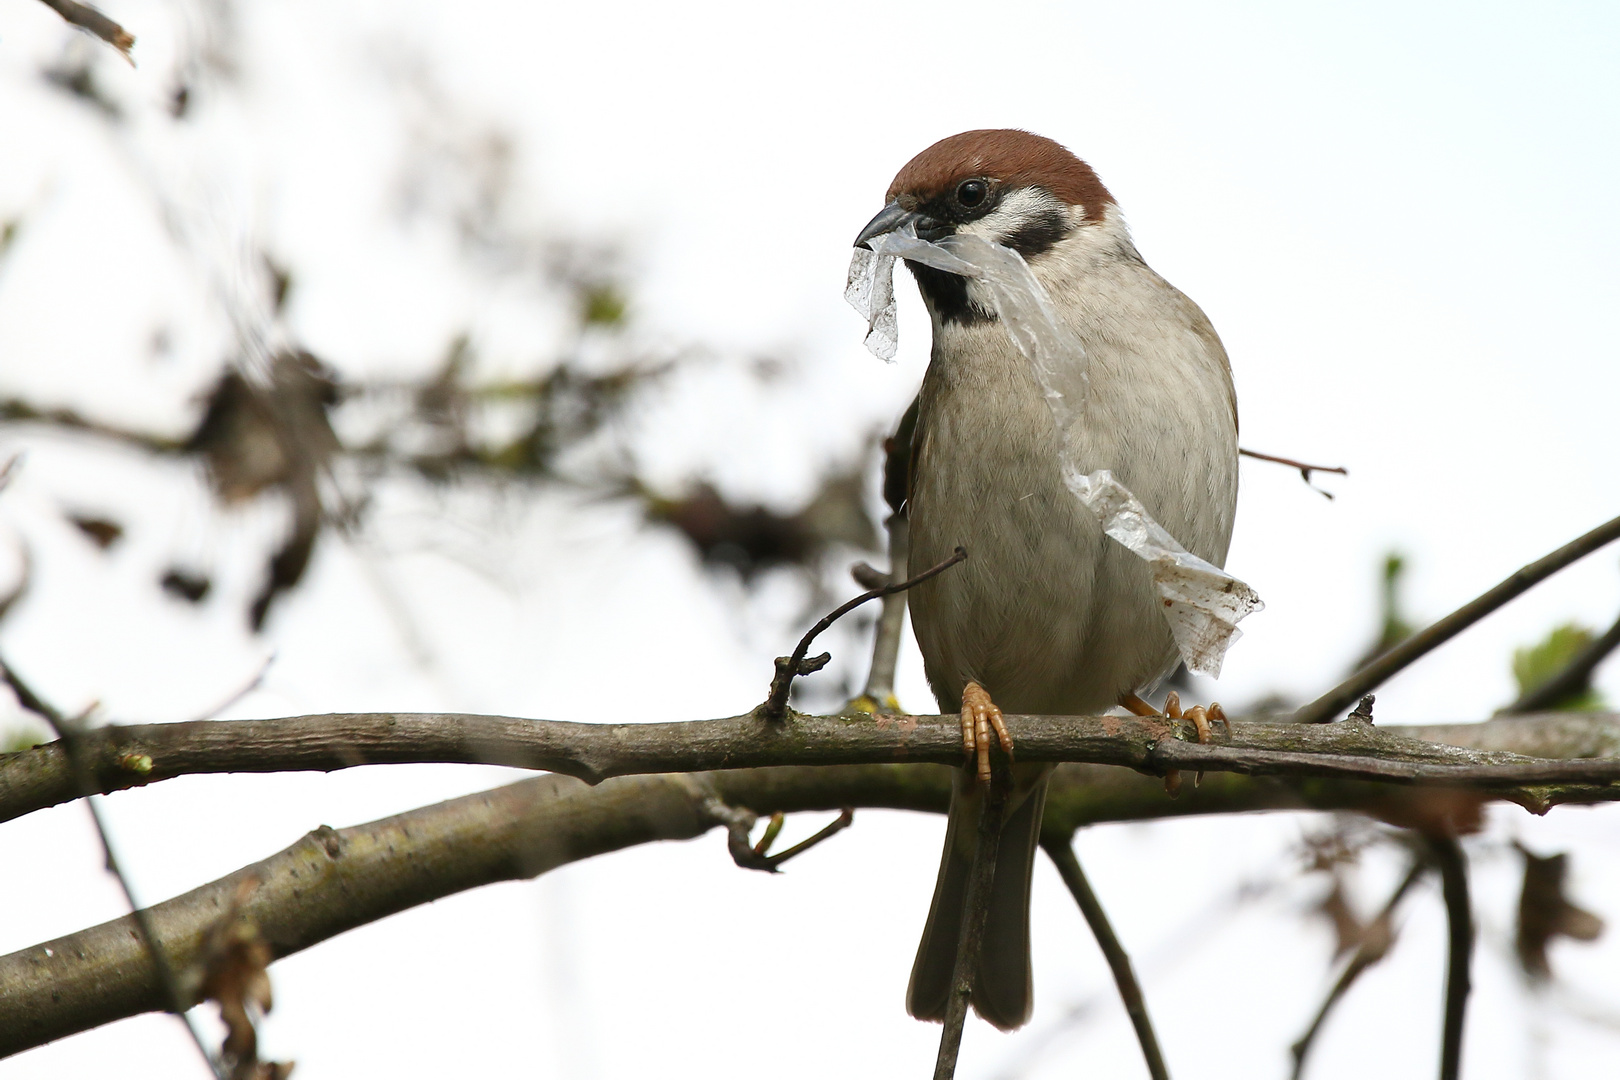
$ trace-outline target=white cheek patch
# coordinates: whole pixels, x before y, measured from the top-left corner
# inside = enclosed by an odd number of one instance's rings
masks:
[[[1025,187],[1006,192],[994,210],[982,217],[956,229],[958,235],[975,235],[993,243],[1000,243],[1018,234],[1025,228],[1048,219],[1057,214],[1067,221],[1072,218],[1072,210],[1057,197],[1039,188]]]
[[[1064,483],[1111,538],[1148,563],[1163,614],[1186,666],[1192,673],[1218,677],[1226,651],[1241,635],[1236,623],[1265,606],[1250,586],[1187,550],[1147,512],[1143,504],[1105,469],[1086,474],[1074,458],[1066,434],[1080,416],[1081,402],[1056,390],[1054,375],[1061,368],[1081,367],[1081,384],[1085,386],[1083,345],[1053,312],[1048,295],[1018,252],[963,228],[937,243],[920,240],[909,227],[873,238],[871,250],[857,248],[852,259],[845,297],[868,321],[867,347],[882,359],[891,360],[897,347],[897,325],[892,280],[895,259],[902,258],[967,278],[971,294],[984,296],[1040,383],[1058,433],[1056,453]]]

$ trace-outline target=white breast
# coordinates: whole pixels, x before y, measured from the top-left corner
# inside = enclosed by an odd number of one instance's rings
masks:
[[[912,572],[940,562],[959,544],[969,550],[968,562],[911,591],[913,621],[931,685],[943,709],[956,710],[964,682],[975,678],[1008,712],[1070,714],[1104,712],[1124,694],[1149,687],[1173,669],[1177,654],[1144,563],[1109,539],[1061,482],[1053,421],[1027,363],[999,324],[941,325],[936,320],[931,364],[923,384],[910,507]],[[1224,350],[1201,310],[1142,264],[1117,221],[1082,229],[1032,266],[1088,351],[1088,378],[1082,417],[1066,437],[1083,471],[1108,468],[1185,547],[1217,565],[1223,565],[1232,529],[1237,485],[1237,428],[1233,390]]]

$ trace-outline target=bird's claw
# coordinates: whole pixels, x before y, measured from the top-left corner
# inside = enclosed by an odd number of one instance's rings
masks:
[[[990,748],[992,731],[1010,760],[1013,756],[1013,739],[1006,725],[1001,711],[984,688],[975,681],[969,681],[964,688],[960,715],[964,750],[970,759],[976,759],[978,780],[982,784],[989,784],[991,779]]]
[[[1173,691],[1167,694],[1163,712],[1164,717],[1171,719],[1185,719],[1192,722],[1197,733],[1197,741],[1203,745],[1212,742],[1212,722],[1217,723],[1226,728],[1228,735],[1231,730],[1229,721],[1220,703],[1211,703],[1207,708],[1203,706],[1193,706],[1184,712],[1181,707],[1178,694]]]
[[[1163,714],[1170,719],[1186,719],[1193,723],[1199,744],[1209,744],[1212,740],[1212,722],[1221,724],[1230,735],[1231,730],[1229,721],[1221,705],[1213,702],[1207,707],[1193,706],[1184,712],[1181,708],[1178,693],[1172,691],[1167,694]],[[1180,778],[1178,773],[1173,772],[1166,775],[1166,789],[1174,797],[1180,790]],[[1194,787],[1200,786],[1203,772],[1195,772]]]
[[[1230,723],[1220,703],[1211,703],[1208,707],[1194,706],[1183,712],[1178,693],[1172,691],[1167,694],[1162,711],[1164,718],[1175,720],[1188,719],[1194,726],[1199,744],[1209,744],[1212,740],[1212,724],[1221,724],[1230,736],[1231,730]],[[1159,711],[1155,709],[1136,694],[1126,694],[1119,703],[1137,716],[1159,715]],[[1174,798],[1182,788],[1179,770],[1170,770],[1164,776],[1166,792]],[[1202,772],[1195,774],[1195,787],[1201,782]]]

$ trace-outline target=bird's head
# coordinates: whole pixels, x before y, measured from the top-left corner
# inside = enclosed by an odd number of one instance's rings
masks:
[[[1115,201],[1090,166],[1055,141],[1018,129],[987,129],[964,132],[939,141],[918,154],[899,171],[886,194],[887,205],[861,231],[854,244],[866,248],[878,236],[910,226],[920,239],[935,241],[954,234],[973,234],[1018,251],[1034,269],[1056,248],[1090,230],[1113,233],[1116,219],[1107,213]],[[946,321],[972,321],[987,314],[969,301],[965,280],[946,272],[910,263],[912,271],[929,306]]]

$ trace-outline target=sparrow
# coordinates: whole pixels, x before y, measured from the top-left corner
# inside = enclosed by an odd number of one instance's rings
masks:
[[[969,559],[910,591],[912,618],[930,686],[943,712],[961,714],[966,749],[984,754],[989,731],[1011,752],[1002,714],[1096,715],[1117,706],[1155,713],[1142,699],[1178,664],[1178,653],[1145,562],[1108,537],[1061,479],[1063,452],[1084,472],[1108,468],[1191,553],[1223,566],[1234,522],[1238,472],[1238,418],[1229,362],[1217,334],[1200,308],[1151,269],[1135,248],[1115,200],[1090,166],[1056,142],[1020,129],[965,131],[926,148],[901,169],[886,193],[886,205],[857,236],[858,248],[891,231],[906,230],[927,241],[969,233],[1018,251],[1047,293],[1054,312],[1085,352],[1051,375],[1059,391],[1081,407],[1068,430],[1059,432],[1034,371],[996,316],[995,305],[975,280],[908,261],[930,318],[933,347],[917,404],[907,496],[912,569],[936,565],[961,545]],[[1027,1022],[1033,1005],[1028,900],[1050,765],[1011,764],[988,917],[969,998],[979,1016],[1005,1031]],[[907,1010],[920,1020],[944,1019],[985,784],[966,766],[955,782],[940,870],[907,993]]]

